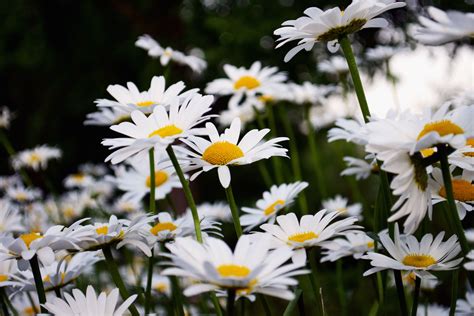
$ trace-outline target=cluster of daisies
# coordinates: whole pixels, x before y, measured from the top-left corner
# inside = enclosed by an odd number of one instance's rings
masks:
[[[48,169],[62,158],[61,150],[48,144],[17,152],[6,136],[14,115],[5,107],[0,110],[0,135],[15,175],[0,177],[0,303],[3,314],[99,315],[198,314],[209,312],[234,315],[237,300],[245,313],[245,302],[261,301],[268,314],[268,296],[288,302],[285,314],[291,314],[297,305],[304,310],[301,289],[310,292],[311,314],[324,312],[325,288],[319,268],[337,261],[337,274],[342,274],[342,260],[361,260],[368,268],[359,277],[376,275],[378,303],[374,303],[375,312],[382,307],[386,285],[397,286],[402,314],[408,313],[404,287],[413,292],[412,315],[474,314],[474,294],[470,282],[474,268],[473,229],[465,229],[474,208],[474,100],[470,94],[430,108],[422,114],[394,109],[385,116],[370,115],[356,66],[363,60],[382,64],[407,47],[380,45],[355,59],[348,36],[364,28],[388,28],[389,22],[380,14],[406,5],[393,0],[354,0],[345,10],[308,8],[300,18],[284,22],[275,32],[280,46],[298,41],[285,57],[287,62],[302,50],[311,51],[317,42],[325,42],[330,52],[343,51],[319,63],[318,70],[342,85],[321,85],[289,82],[287,74],[256,61],[248,69],[227,64],[223,67],[226,77],[209,82],[204,91],[188,89],[182,80],[171,84],[166,75],[172,62],[201,73],[207,63],[193,51],[190,55],[162,46],[148,34],[138,38],[136,46],[147,51],[150,57],[160,59],[164,75],[152,77],[149,89],[142,91],[132,82],[107,86],[110,99],[97,99],[97,112],[88,114],[84,125],[108,126],[118,136],[101,141],[111,152],[103,165],[85,164],[64,179],[61,188],[55,188],[49,179]],[[343,140],[356,145],[364,157],[342,157],[347,167],[340,175],[351,176],[356,188],[373,175],[380,178],[379,194],[371,200],[372,208],[361,199],[354,204],[340,194],[330,198],[322,174],[326,161],[319,161],[315,134],[328,126],[328,142]],[[436,46],[474,34],[473,15],[430,8],[409,33],[420,43]],[[451,308],[434,304],[417,307],[420,290],[433,290],[445,281],[437,272],[454,271],[452,284],[457,287],[460,268],[466,285],[465,299],[453,296]],[[231,178],[241,167],[257,170],[269,189],[244,207],[238,193],[244,185]],[[228,201],[196,203],[190,183],[207,171],[214,175]],[[295,139],[297,131],[306,135],[311,159],[311,168],[304,168]],[[360,105],[333,111],[331,98],[354,99],[356,94]],[[344,290],[343,279],[338,277],[339,298],[343,313],[351,293]],[[227,108],[217,115],[214,107],[216,97],[227,100]],[[430,221],[439,217],[449,232],[436,231]],[[397,32],[386,32],[384,38],[398,37]],[[290,157],[291,170],[281,163]],[[393,271],[387,283],[386,270]],[[307,277],[312,287],[302,285]],[[286,110],[296,104],[294,113]],[[277,136],[281,128],[286,136]]]

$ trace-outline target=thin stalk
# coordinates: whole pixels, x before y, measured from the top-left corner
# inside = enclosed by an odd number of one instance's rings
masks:
[[[149,257],[148,267],[147,282],[145,294],[145,314],[149,314],[151,309],[151,296],[152,280],[153,276],[154,258],[154,249],[151,250],[152,254],[150,258]]]
[[[415,287],[413,295],[413,300],[412,307],[411,316],[415,316],[417,315],[417,311],[419,298],[420,292],[421,278],[417,277],[416,276],[415,283]]]
[[[55,287],[54,290],[55,293],[58,298],[62,298],[61,291],[59,287]]]
[[[13,315],[18,316],[18,313],[14,306],[12,304],[6,293],[4,287],[0,288],[0,296],[3,296],[4,300],[5,303],[8,308],[13,314]],[[29,293],[28,291],[27,293]]]
[[[405,294],[403,284],[401,273],[399,270],[393,270],[396,286],[400,305],[401,313],[401,315],[406,316],[408,316],[408,311]]]
[[[284,130],[289,139],[290,154],[292,169],[294,176],[293,181],[301,181],[302,179],[301,165],[300,161],[299,152],[296,140],[295,134],[291,125],[286,108],[285,109],[284,105],[278,107],[278,112],[280,120],[283,124]],[[305,191],[304,191],[299,194],[298,198],[299,206],[303,214],[308,214],[308,206]]]
[[[276,123],[273,110],[273,106],[271,104],[267,104],[266,107],[266,111],[270,128],[272,136],[273,137],[277,137],[277,130]],[[271,161],[273,165],[274,171],[276,178],[277,183],[280,184],[284,182],[284,178],[282,172],[282,166],[279,157],[272,157]]]
[[[310,106],[307,106],[305,110],[305,118],[307,129],[307,137],[310,151],[312,158],[312,163],[318,187],[319,192],[319,196],[321,200],[327,197],[327,190],[324,181],[322,173],[323,167],[322,169],[321,160],[317,148],[316,137],[316,133],[310,121],[309,113],[310,111]]]
[[[343,274],[342,259],[338,259],[336,263],[337,284],[337,288],[338,292],[340,305],[341,309],[341,315],[345,316],[347,314],[346,305],[346,296],[344,286]]]
[[[176,306],[175,305],[176,313],[180,316],[184,316],[184,305],[182,295],[179,284],[179,279],[175,276],[171,276],[170,279],[172,284],[173,300]]]
[[[240,314],[241,316],[245,316],[245,299],[241,299],[240,302]]]
[[[321,302],[320,290],[320,286],[319,277],[317,273],[316,260],[316,250],[314,249],[307,249],[307,254],[310,268],[311,272],[308,276],[312,287],[316,302],[317,310],[317,315],[322,315],[323,313],[323,308]]]
[[[229,184],[228,188],[225,188],[226,197],[230,207],[234,224],[235,230],[238,238],[243,234],[240,222],[239,213],[237,205],[234,197],[232,188],[230,184]]]
[[[269,187],[274,183],[265,163],[265,160],[261,160],[263,161],[257,163],[261,174],[266,186]],[[257,121],[257,125],[258,129],[263,129],[265,128],[265,124],[262,116],[256,108],[254,106],[254,111]]]
[[[37,306],[31,294],[31,292],[26,292],[27,297],[30,304],[31,304],[32,310],[33,310],[35,314],[40,312],[39,310],[38,312]]]
[[[227,307],[226,305],[227,311],[227,316],[234,316],[235,314],[235,304],[236,290],[234,289],[230,289],[228,290],[227,291]]]
[[[210,293],[211,300],[213,304],[215,310],[216,316],[223,316],[222,310],[217,297],[214,291]]]
[[[48,313],[46,309],[42,306],[46,303],[46,297],[42,278],[38,260],[37,255],[34,255],[29,261],[34,277],[35,284],[38,296],[38,298],[40,305],[41,313]]]
[[[155,167],[154,152],[154,148],[149,149],[149,159],[150,179],[150,194],[149,199],[150,197],[149,204],[150,213],[156,214],[156,210],[155,191],[156,184],[155,179]]]
[[[4,287],[0,288],[0,303],[2,307],[2,312],[4,316],[8,316],[10,315],[7,304],[8,297],[7,297],[5,292],[3,288]]]
[[[192,193],[190,189],[188,180],[184,176],[184,174],[181,168],[171,145],[166,148],[166,150],[174,167],[182,185],[186,200],[191,211],[195,228],[196,238],[202,244],[202,236],[199,217],[194,199]]]
[[[270,307],[267,301],[265,296],[263,294],[259,294],[259,297],[261,302],[266,316],[270,316],[272,315]]]
[[[452,275],[452,289],[451,296],[450,309],[449,316],[455,316],[457,298],[458,296],[458,284],[459,274],[459,270],[455,270]]]
[[[295,296],[293,300],[289,303],[283,314],[283,316],[290,316],[292,315],[294,310],[299,303],[299,301],[303,302],[302,297],[302,292],[304,292],[300,289],[298,287],[295,291]],[[301,312],[302,312],[300,308],[300,315],[302,315]],[[303,311],[304,313],[304,309],[303,307]]]
[[[111,249],[109,245],[107,245],[101,248],[107,263],[107,268],[115,284],[118,288],[122,298],[124,300],[128,299],[130,296],[121,277],[116,263],[113,257]],[[139,316],[138,310],[136,308],[132,303],[128,309],[133,316]]]

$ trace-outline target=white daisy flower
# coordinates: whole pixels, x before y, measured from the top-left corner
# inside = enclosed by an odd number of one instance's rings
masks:
[[[467,270],[472,271],[474,270],[474,250],[471,250],[466,256],[467,260],[468,259],[472,261],[467,262],[464,264],[464,268]]]
[[[332,262],[336,261],[343,257],[352,256],[356,259],[360,259],[366,252],[374,250],[375,243],[373,239],[363,232],[359,232],[353,233],[350,232],[344,235],[345,238],[337,238],[326,243],[322,247],[323,251],[322,252],[323,257],[321,258],[321,262],[331,261]]]
[[[146,34],[139,37],[137,41],[135,42],[135,46],[139,47],[148,51],[148,56],[155,58],[160,58],[160,62],[162,66],[166,66],[170,61],[172,61],[182,65],[186,65],[190,67],[194,72],[200,73],[208,66],[205,60],[199,57],[192,55],[186,55],[183,53],[173,49],[169,47],[165,48],[161,47],[156,40]]]
[[[6,107],[5,106],[0,108],[0,128],[7,129],[10,127],[11,120],[12,120],[14,116],[10,110]]]
[[[365,127],[365,123],[361,120],[340,118],[335,123],[336,127],[330,129],[328,133],[328,141],[331,142],[339,140],[343,140],[354,143],[358,145],[366,145],[368,141],[368,136],[369,136]]]
[[[240,221],[242,226],[248,226],[244,229],[248,231],[261,224],[267,222],[273,224],[279,211],[286,208],[292,204],[299,193],[303,191],[308,186],[308,182],[302,182],[298,181],[290,184],[273,185],[270,190],[263,193],[263,198],[256,202],[256,208],[242,207],[242,211],[247,214],[241,216]]]
[[[362,206],[359,202],[348,206],[348,199],[341,196],[342,195],[337,195],[333,198],[330,198],[322,201],[323,208],[331,212],[334,211],[339,212],[342,217],[352,216],[357,217],[360,221],[362,218]]]
[[[367,49],[366,54],[366,56],[367,60],[375,62],[381,62],[389,60],[392,57],[397,53],[403,50],[403,48],[390,46],[378,46],[376,47]]]
[[[470,291],[472,292],[466,292],[466,296],[464,301],[464,299],[458,299],[456,303],[456,316],[466,316],[473,315],[474,313],[474,292]]]
[[[431,304],[427,305],[423,304],[419,304],[417,311],[417,315],[415,316],[448,316],[449,314],[449,308],[436,304]]]
[[[449,11],[445,12],[437,8],[430,6],[427,10],[430,18],[419,16],[419,22],[421,25],[413,30],[413,37],[420,42],[427,45],[441,45],[449,42],[471,37],[474,32],[474,13],[465,13],[457,11]]]
[[[44,307],[53,315],[59,316],[68,315],[87,316],[91,315],[104,316],[121,316],[126,314],[126,310],[136,299],[137,295],[132,295],[118,307],[117,306],[119,295],[119,289],[115,288],[108,294],[102,291],[98,297],[93,287],[89,285],[85,296],[79,289],[72,289],[72,297],[69,293],[64,293],[65,300],[55,297],[52,298],[45,303]]]
[[[229,104],[228,109],[221,111],[217,120],[220,126],[225,127],[230,126],[233,120],[238,117],[242,123],[242,129],[244,129],[247,124],[254,121],[256,115],[255,110],[252,104],[248,102],[244,102],[243,104],[237,105],[233,104]]]
[[[227,202],[218,201],[213,203],[203,203],[197,206],[197,210],[199,215],[205,218],[221,222],[232,222],[232,217],[230,208]],[[192,210],[187,209],[188,214]]]
[[[108,169],[106,165],[101,163],[102,164],[85,163],[80,165],[79,164],[78,170],[82,173],[91,175],[95,177],[101,177],[107,174],[108,173]]]
[[[107,107],[103,106],[96,112],[91,113],[87,114],[86,119],[84,122],[84,125],[105,126],[110,126],[115,124],[119,124],[121,122],[130,120],[130,114],[132,110],[131,108],[120,107],[118,106]]]
[[[120,165],[115,171],[115,177],[107,177],[107,179],[117,186],[118,189],[126,192],[123,197],[126,200],[137,202],[141,201],[146,195],[150,193],[151,183],[149,160],[149,156],[143,159],[131,159],[129,168]],[[155,199],[158,200],[164,199],[174,188],[180,188],[182,187],[179,179],[170,161],[164,157],[158,157],[155,161],[155,172],[154,176],[155,184]]]
[[[18,273],[17,263],[16,260],[7,260],[0,262],[0,288],[4,287],[17,286],[21,285],[20,283],[14,280],[14,276]]]
[[[250,164],[262,159],[267,159],[276,156],[287,157],[286,153],[288,149],[282,148],[278,143],[289,139],[285,137],[279,137],[266,141],[262,141],[265,135],[269,133],[270,129],[257,130],[255,129],[247,132],[239,142],[241,127],[241,122],[239,118],[235,118],[229,128],[227,128],[220,136],[214,124],[210,123],[206,123],[205,135],[209,136],[209,141],[201,137],[191,136],[182,141],[193,150],[191,151],[182,147],[175,148],[188,156],[184,160],[189,159],[190,164],[189,169],[191,170],[201,168],[203,169],[193,174],[190,179],[193,180],[200,174],[217,168],[219,178],[221,185],[225,188],[230,186],[231,178],[229,166],[234,166]]]
[[[372,162],[370,163],[365,160],[352,157],[344,157],[343,159],[345,163],[349,166],[340,173],[341,176],[350,176],[354,175],[356,178],[356,180],[361,180],[366,179],[372,174],[378,172],[379,169],[375,159],[372,159]]]
[[[301,270],[302,265],[291,263],[285,264],[292,254],[291,248],[280,248],[270,252],[269,238],[264,238],[251,244],[249,236],[245,235],[240,237],[233,252],[224,241],[214,238],[208,238],[204,245],[190,238],[179,238],[173,243],[165,244],[170,251],[169,257],[171,266],[163,271],[162,275],[176,275],[182,277],[187,277],[200,282],[186,288],[184,292],[185,296],[191,296],[220,289],[235,289],[238,295],[245,293],[246,295],[257,293],[278,297],[290,301],[294,296],[293,292],[288,289],[289,286],[297,285],[297,280],[291,277],[307,273],[307,270]]]
[[[465,229],[464,233],[465,233],[466,238],[469,243],[474,243],[474,228],[468,228],[470,229]]]
[[[141,204],[141,201],[130,200],[126,198],[122,195],[120,198],[115,201],[112,207],[114,211],[118,213],[119,214],[133,214],[138,212],[142,210],[143,208]]]
[[[171,297],[172,290],[171,285],[172,287],[169,277],[165,276],[162,275],[158,273],[154,273],[152,277],[152,289],[156,294],[160,295],[164,295],[168,297]],[[147,282],[145,278],[143,278],[143,282]],[[143,284],[144,289],[146,286],[146,284]]]
[[[83,173],[76,173],[70,175],[65,178],[63,182],[65,187],[68,188],[87,188],[93,184],[95,179],[91,176],[87,174]]]
[[[81,217],[84,211],[89,208],[97,208],[97,202],[91,196],[87,191],[82,190],[80,191],[71,191],[62,196],[58,202],[52,200],[48,201],[48,206],[51,210],[55,210],[61,214],[55,214],[59,218],[63,218],[66,222],[70,222]]]
[[[344,219],[333,221],[339,216],[339,212],[329,212],[325,210],[321,210],[314,215],[305,215],[301,217],[300,222],[294,213],[290,213],[286,215],[281,215],[276,218],[278,225],[268,224],[264,224],[259,227],[266,233],[258,233],[254,234],[255,238],[260,238],[268,234],[273,236],[274,245],[277,247],[289,247],[293,249],[292,259],[295,263],[304,265],[306,261],[306,249],[323,245],[331,238],[354,231],[361,226],[352,225],[357,221],[357,217],[349,217]]]
[[[402,272],[402,282],[404,286],[411,290],[414,290],[416,286],[416,274],[413,272]],[[435,279],[422,279],[420,283],[420,289],[424,291],[432,291],[441,283],[439,280]],[[396,284],[393,274],[389,274],[391,283],[390,284],[395,288]]]
[[[151,81],[151,84],[149,90],[140,92],[134,83],[128,82],[126,87],[119,85],[109,85],[106,90],[114,97],[116,101],[105,99],[99,99],[95,101],[98,107],[117,107],[129,112],[134,110],[138,110],[148,114],[152,112],[154,107],[158,105],[166,107],[177,100],[181,102],[186,98],[197,92],[197,89],[193,89],[182,93],[186,85],[181,81],[169,86],[166,90],[165,85],[165,78],[162,76],[158,77],[154,76]]]
[[[337,7],[324,11],[316,7],[307,8],[304,12],[306,15],[295,20],[285,21],[279,29],[275,30],[274,34],[280,36],[277,48],[291,41],[298,40],[298,44],[285,55],[285,62],[289,61],[296,54],[303,49],[310,51],[316,42],[327,42],[327,47],[331,52],[335,52],[339,47],[337,40],[341,37],[358,31],[364,28],[382,28],[388,26],[388,22],[384,19],[375,17],[389,10],[406,6],[405,2],[397,2],[394,0],[354,0],[344,11]]]
[[[133,123],[125,122],[111,126],[111,129],[128,137],[122,138],[106,139],[101,143],[112,148],[110,149],[118,149],[107,157],[106,161],[110,160],[112,164],[116,164],[130,157],[141,153],[145,153],[151,148],[155,147],[162,148],[167,146],[172,143],[177,139],[181,139],[192,135],[202,133],[201,129],[195,128],[195,126],[209,119],[213,115],[205,115],[210,111],[214,98],[211,96],[203,96],[196,93],[185,100],[181,103],[175,98],[170,106],[169,112],[166,111],[165,107],[159,105],[155,107],[152,114],[148,116],[139,111],[132,111],[131,118]]]
[[[14,186],[18,186],[22,184],[22,182],[21,177],[17,174],[9,176],[0,176],[0,189],[1,191],[5,191],[10,187]]]
[[[472,184],[473,178],[464,173],[462,176],[451,177],[452,187],[455,204],[459,214],[460,219],[464,219],[466,212],[471,212],[474,208],[474,184]],[[434,168],[431,174],[432,178],[430,179],[432,194],[432,201],[433,205],[447,200],[447,195],[441,170],[438,168]]]
[[[287,80],[287,76],[284,72],[279,72],[277,67],[263,67],[259,61],[253,63],[249,69],[242,67],[237,68],[237,67],[227,64],[223,68],[228,78],[223,78],[217,79],[209,83],[206,88],[206,93],[217,95],[232,95],[229,104],[239,104],[243,97],[245,96],[249,97],[259,95],[270,95],[277,94],[282,87],[282,83]]]
[[[301,105],[309,104],[312,105],[319,104],[323,102],[328,94],[332,92],[337,91],[337,87],[331,86],[316,85],[310,82],[306,81],[300,85],[292,83],[288,84],[291,95],[292,93],[291,100],[295,103]]]
[[[21,232],[25,230],[25,228],[22,222],[22,216],[19,212],[18,208],[14,206],[6,199],[0,199],[0,236],[6,234],[14,232]]]
[[[450,165],[457,167],[465,171],[474,172],[474,137],[467,138],[466,145],[464,147],[457,149],[448,156],[448,161]]]
[[[318,68],[320,72],[329,74],[331,75],[342,76],[348,73],[349,72],[349,68],[346,60],[343,56],[336,55],[322,61],[318,63]]]
[[[365,272],[364,276],[388,269],[400,270],[414,272],[418,278],[436,279],[437,278],[428,271],[443,271],[456,269],[458,265],[462,262],[463,258],[453,259],[462,251],[455,235],[451,236],[447,241],[443,242],[444,232],[439,233],[434,239],[432,234],[428,234],[424,235],[420,242],[412,235],[406,235],[402,238],[399,233],[398,224],[395,224],[395,233],[394,240],[391,239],[387,232],[379,234],[381,243],[390,256],[387,256],[380,253],[369,252],[363,258],[371,261],[372,268]]]
[[[30,168],[36,171],[46,169],[49,161],[53,159],[58,159],[62,157],[62,152],[58,148],[52,147],[46,145],[42,145],[36,147],[32,149],[24,150],[19,152],[12,157],[12,165],[14,169],[18,170],[22,168]]]
[[[6,193],[6,195],[9,199],[13,201],[21,204],[30,202],[41,197],[41,192],[39,189],[33,188],[27,188],[22,185],[17,185],[7,188]]]

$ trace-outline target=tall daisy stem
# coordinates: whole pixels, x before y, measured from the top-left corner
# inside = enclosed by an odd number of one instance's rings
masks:
[[[33,274],[36,288],[39,302],[40,303],[41,313],[47,313],[47,311],[43,305],[46,303],[46,297],[42,278],[38,260],[37,255],[34,255],[29,261]]]
[[[401,273],[401,271],[397,270],[393,270],[396,286],[400,305],[401,313],[402,316],[408,316],[408,311],[405,294],[403,284]]]
[[[420,278],[417,276],[415,280],[415,287],[413,295],[413,300],[412,307],[411,316],[416,316],[417,314],[418,303],[419,299],[421,282],[421,278]]]
[[[317,273],[316,260],[316,250],[314,249],[307,249],[307,255],[311,272],[308,276],[309,276],[310,281],[315,297],[317,309],[317,315],[323,315],[323,309],[321,304],[320,287],[319,277]]]
[[[458,286],[459,270],[454,270],[452,276],[452,289],[451,296],[450,309],[449,316],[455,316],[457,298],[458,296]]]
[[[264,310],[265,316],[270,316],[272,315],[270,307],[268,302],[263,294],[259,294],[259,298],[262,304]]]
[[[12,313],[14,316],[18,316],[18,313],[14,306],[12,304],[5,291],[5,288],[1,287],[3,288],[0,288],[0,297],[3,297],[3,301],[8,308]]]
[[[340,306],[341,311],[341,315],[345,316],[347,314],[346,307],[346,295],[344,285],[343,274],[342,259],[338,259],[336,263],[337,284]]]
[[[184,316],[184,305],[181,291],[178,278],[175,276],[171,276],[170,278],[172,286],[173,297],[173,301],[175,305],[176,312],[178,316]]]
[[[271,133],[273,137],[277,137],[277,128],[275,119],[274,114],[273,105],[271,104],[267,104],[266,107],[266,111],[270,128],[271,129]],[[271,161],[273,165],[277,183],[281,185],[284,181],[284,177],[283,177],[281,161],[280,161],[279,157],[272,157]]]
[[[216,315],[219,316],[223,316],[223,315],[219,301],[214,291],[210,293],[211,300],[213,304],[215,311]]]
[[[186,200],[191,211],[195,228],[196,238],[202,244],[202,236],[199,217],[194,199],[192,193],[190,189],[188,180],[186,179],[171,145],[166,148],[166,150],[179,178],[182,185]]]
[[[293,300],[291,301],[290,302],[286,308],[283,314],[283,316],[289,316],[293,315],[293,312],[297,305],[303,292],[300,288],[297,288],[295,291],[295,296]],[[301,313],[300,314],[301,316]]]
[[[231,211],[235,229],[238,238],[243,234],[240,222],[239,213],[238,208],[236,203],[231,185],[229,183],[229,185],[225,190],[226,195]]]
[[[108,270],[115,284],[118,288],[122,298],[124,300],[128,299],[130,296],[121,277],[116,263],[113,257],[111,249],[109,245],[105,245],[102,249],[102,251],[106,260]],[[139,316],[139,313],[135,306],[132,303],[128,308],[132,316]]]
[[[152,280],[153,276],[154,258],[154,249],[151,250],[152,254],[149,259],[148,266],[147,283],[145,293],[145,314],[149,314],[151,307],[151,296]]]
[[[235,303],[236,293],[235,289],[229,289],[227,292],[227,316],[234,316],[235,314]]]
[[[9,316],[10,314],[8,308],[7,302],[8,298],[5,292],[3,288],[4,287],[0,288],[0,303],[2,307],[2,312],[4,316]]]
[[[149,149],[149,159],[150,179],[150,194],[149,199],[150,197],[149,204],[150,213],[156,214],[156,210],[155,191],[156,184],[155,179],[155,167],[154,152],[154,148]]]

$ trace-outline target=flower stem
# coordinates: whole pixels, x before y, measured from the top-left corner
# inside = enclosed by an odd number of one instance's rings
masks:
[[[400,305],[401,313],[402,316],[408,316],[408,311],[405,294],[403,284],[401,273],[401,271],[397,270],[393,270],[396,286]]]
[[[459,270],[455,270],[452,275],[452,289],[451,296],[450,309],[449,316],[455,316],[457,298],[458,296],[458,286]]]
[[[175,276],[171,276],[170,278],[172,286],[173,298],[173,302],[174,302],[176,306],[175,305],[176,312],[178,316],[184,316],[184,305],[182,296],[179,284],[179,279]]]
[[[116,263],[114,259],[109,245],[105,245],[102,249],[105,258],[107,263],[107,269],[111,275],[112,278],[115,284],[118,288],[122,298],[124,300],[128,299],[130,296],[121,277]],[[132,303],[129,307],[130,313],[134,316],[139,316],[138,310],[136,308]]]
[[[223,316],[222,310],[217,297],[214,291],[210,293],[211,300],[213,304],[215,310],[216,316]]]
[[[2,312],[4,316],[8,316],[10,315],[7,304],[8,297],[7,297],[3,287],[1,288],[0,289],[0,303],[2,307]]]
[[[151,250],[152,254],[149,259],[148,266],[147,283],[145,293],[145,314],[149,314],[150,313],[151,305],[151,296],[152,280],[153,276],[154,258],[154,249]]]
[[[341,315],[345,316],[347,314],[346,307],[346,296],[344,286],[343,274],[342,259],[338,259],[336,263],[337,284],[338,293],[339,297],[341,311]]]
[[[316,260],[316,250],[314,249],[307,249],[307,254],[310,268],[311,272],[308,276],[315,296],[317,309],[317,315],[323,315],[323,308],[321,304],[320,288],[319,278],[317,273]]]
[[[270,128],[271,130],[272,137],[277,137],[277,130],[276,123],[273,110],[273,105],[271,104],[267,104],[266,107],[266,111]],[[281,157],[272,157],[271,161],[273,165],[277,184],[281,184],[284,182],[284,178],[282,172],[282,167],[280,159],[279,158]]]
[[[297,288],[295,291],[295,296],[293,300],[289,303],[283,314],[283,316],[291,316],[293,313],[293,311],[296,307],[298,303],[303,292],[300,288]]]
[[[236,233],[238,238],[243,234],[240,222],[239,213],[237,205],[234,197],[232,188],[230,184],[229,184],[228,188],[225,189],[226,196],[231,210],[233,220]]]
[[[196,238],[202,244],[202,236],[199,217],[194,199],[192,193],[190,189],[188,180],[184,176],[184,174],[181,168],[171,145],[166,148],[166,150],[174,167],[182,185],[186,200],[191,211],[194,223]]]
[[[227,292],[227,316],[234,316],[235,314],[235,304],[236,290],[234,289],[228,289]]]
[[[259,298],[262,304],[264,310],[265,316],[270,316],[272,315],[269,304],[268,303],[265,296],[263,294],[259,294]]]
[[[421,278],[418,277],[418,275],[415,279],[415,285],[412,307],[411,316],[416,316],[417,314],[418,303],[419,299],[421,282]]]
[[[4,287],[0,288],[0,297],[3,297],[4,301],[5,304],[8,308],[13,314],[14,316],[18,316],[18,313],[14,306],[12,304],[6,293]]]
[[[46,297],[42,278],[38,260],[37,255],[34,255],[29,261],[33,274],[39,302],[40,303],[41,313],[47,313],[47,311],[43,305],[46,303]]]
[[[150,197],[149,204],[150,213],[156,214],[156,210],[155,191],[156,184],[155,179],[155,167],[154,152],[154,148],[149,149],[149,159],[150,179],[150,194],[149,199]]]
[[[261,160],[260,162],[257,162],[258,167],[263,179],[266,186],[269,187],[274,183],[265,163],[265,160]],[[257,121],[257,128],[260,129],[264,129],[265,127],[264,121],[261,114],[260,114],[258,110],[254,107],[254,111]]]

